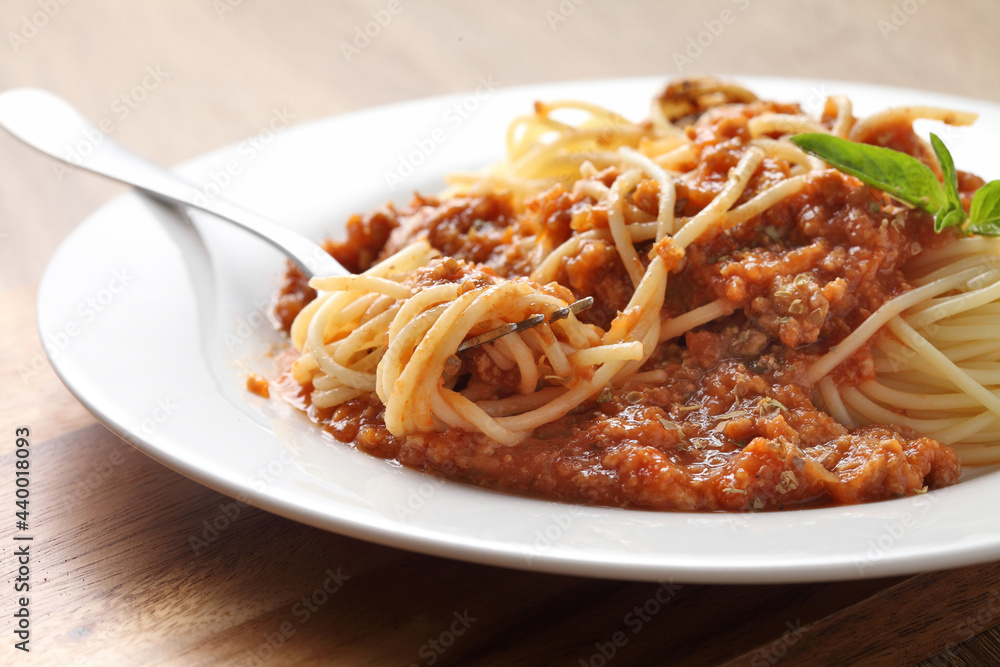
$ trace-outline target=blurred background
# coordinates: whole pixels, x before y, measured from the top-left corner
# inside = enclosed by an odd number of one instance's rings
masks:
[[[841,79],[919,88],[1000,101],[999,11],[994,0],[888,0],[841,2],[781,0],[723,0],[627,3],[596,0],[565,0],[433,3],[416,0],[317,1],[313,0],[181,0],[134,3],[123,0],[4,0],[0,16],[0,90],[25,85],[49,89],[67,98],[94,121],[109,119],[115,140],[168,166],[259,132],[277,109],[287,109],[297,123],[367,107],[476,88],[479,75],[489,71],[500,87],[550,81],[650,75],[670,77],[695,73],[777,75]],[[0,289],[36,284],[53,249],[75,224],[124,188],[88,175],[59,171],[52,161],[24,150],[5,134],[0,134],[0,211],[16,213],[0,223]]]
[[[0,90],[28,86],[52,90],[70,101],[119,143],[168,166],[258,134],[277,117],[294,124],[426,96],[473,91],[486,73],[497,86],[634,76],[761,75],[833,79],[929,90],[1000,102],[1000,4],[995,0],[685,0],[676,2],[589,0],[509,0],[505,3],[362,0],[4,0],[0,6]],[[43,499],[73,493],[94,462],[112,461],[123,472],[70,510],[51,501],[38,517],[52,534],[35,574],[45,582],[33,612],[39,623],[37,664],[104,665],[141,656],[158,664],[255,664],[296,598],[315,589],[332,553],[357,579],[273,664],[324,663],[334,652],[355,664],[406,664],[430,634],[451,623],[453,610],[473,607],[488,612],[462,650],[477,664],[496,664],[496,651],[507,650],[505,664],[605,664],[596,648],[621,624],[623,610],[648,600],[654,586],[521,572],[411,554],[328,533],[253,509],[202,558],[192,556],[187,537],[231,500],[183,477],[129,447],[95,421],[48,370],[33,319],[37,283],[57,246],[82,219],[126,189],[34,153],[0,130],[0,412],[8,429],[29,423],[38,433]],[[786,622],[817,623],[796,649],[817,665],[822,649],[831,664],[904,664],[934,656],[927,664],[947,664],[955,655],[976,656],[966,640],[1000,646],[995,603],[1000,585],[1000,564],[983,569],[924,574],[910,578],[781,586],[686,586],[679,609],[619,655],[614,664],[711,664],[744,653],[744,664],[773,664],[800,638]],[[6,439],[0,461],[13,461],[13,443]]]

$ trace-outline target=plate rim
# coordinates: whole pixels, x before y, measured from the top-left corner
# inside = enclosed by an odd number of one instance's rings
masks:
[[[569,575],[648,580],[663,578],[663,564],[636,559],[627,564],[609,563],[562,553],[536,555],[533,562],[524,563],[524,554],[505,547],[415,531],[401,532],[381,526],[367,526],[309,507],[304,507],[277,496],[266,494],[253,497],[251,504],[284,517],[351,537],[417,552],[504,567]],[[675,579],[692,583],[779,583],[857,579],[856,565],[838,559],[828,562],[817,559],[799,564],[782,563],[773,567],[754,567],[740,571],[709,564],[669,565]],[[62,383],[109,430],[151,458],[193,480],[230,497],[246,496],[246,488],[210,471],[200,469],[143,439],[126,426],[118,423],[73,382],[60,361],[43,345],[47,359]],[[996,559],[998,541],[979,545],[957,554],[947,549],[915,554],[896,554],[869,576],[890,576],[943,567],[956,567]],[[754,90],[775,81],[785,84],[817,84],[905,94],[913,93],[1000,109],[1000,103],[935,92],[875,84],[795,77],[758,77],[737,75],[718,77],[735,80]],[[61,254],[93,224],[131,198],[146,206],[146,198],[131,191],[109,201],[87,216],[63,240],[47,265],[39,285],[36,303],[36,329],[43,338],[44,300]],[[375,113],[395,113],[419,103],[436,104],[460,99],[469,93],[455,93],[361,109],[301,123],[286,130],[291,133],[310,134],[322,125],[348,122]],[[500,89],[508,95],[543,94],[547,88],[565,85],[598,88],[611,84],[654,89],[668,81],[670,77],[646,76],[535,84]],[[236,150],[236,142],[209,151],[175,166],[176,171],[196,170],[199,166]],[[822,509],[792,510],[792,512],[818,512]],[[570,504],[552,503],[560,507],[578,507]],[[601,510],[630,511],[613,508],[594,508]]]

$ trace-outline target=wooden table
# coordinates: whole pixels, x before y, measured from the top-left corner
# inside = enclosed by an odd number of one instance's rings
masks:
[[[31,654],[14,649],[14,516],[2,521],[0,663],[71,665],[146,664],[492,664],[517,665],[778,664],[984,664],[1000,660],[1000,563],[892,579],[782,586],[678,586],[636,634],[625,623],[626,614],[656,598],[662,584],[593,580],[507,570],[418,555],[331,534],[247,507],[217,539],[195,555],[188,541],[230,501],[136,452],[95,421],[58,381],[45,360],[34,326],[34,289],[51,252],[77,222],[124,188],[79,173],[67,176],[0,133],[0,388],[2,497],[8,510],[14,495],[15,427],[30,426],[32,434]],[[601,77],[700,72],[810,76],[917,87],[999,101],[1000,17],[992,0],[820,3],[750,0],[632,4],[577,0],[441,6],[407,0],[325,3],[315,0],[159,0],[128,4],[111,0],[6,0],[0,13],[6,43],[0,47],[0,88],[33,85],[62,93],[92,119],[111,118],[116,139],[166,165],[250,136],[277,106],[289,108],[299,122],[373,105],[474,88],[477,77],[487,71],[502,85]]]

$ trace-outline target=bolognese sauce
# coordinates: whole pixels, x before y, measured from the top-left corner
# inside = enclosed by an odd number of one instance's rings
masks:
[[[913,288],[906,278],[906,263],[923,250],[948,245],[954,235],[934,233],[933,219],[836,170],[809,171],[799,192],[727,230],[711,230],[681,252],[666,239],[635,244],[644,265],[658,254],[670,271],[660,318],[664,325],[707,304],[721,304],[723,314],[661,343],[632,377],[603,389],[563,416],[537,428],[517,444],[501,446],[482,433],[457,428],[393,435],[383,421],[384,406],[373,392],[328,408],[310,406],[311,388],[284,378],[284,393],[338,440],[408,467],[490,489],[576,503],[661,510],[765,510],[819,503],[858,503],[914,494],[958,481],[960,467],[954,449],[893,423],[848,428],[831,417],[804,376],[806,368],[837,345],[887,301]],[[355,273],[422,239],[443,254],[413,278],[414,284],[468,283],[528,277],[537,264],[534,245],[559,246],[575,233],[608,228],[608,213],[583,191],[556,183],[518,208],[504,190],[439,198],[417,195],[407,207],[386,206],[348,220],[346,239],[326,242],[326,250]],[[674,215],[693,217],[717,196],[750,143],[749,122],[763,114],[799,114],[796,105],[725,98],[715,105],[687,107],[676,121],[691,142],[691,164],[676,186]],[[606,328],[627,306],[636,288],[611,241],[587,238],[560,260],[552,287],[570,301],[594,296],[594,306],[578,315],[582,322]],[[456,354],[451,372],[490,387],[496,399],[517,394],[518,368],[501,368],[486,350],[473,348]],[[286,330],[315,293],[295,268],[288,268],[276,311]],[[837,385],[855,386],[876,374],[870,343],[861,347],[831,374]],[[765,156],[737,201],[737,206],[790,175],[790,162]],[[644,177],[628,194],[627,206],[655,217],[660,201],[658,182]],[[931,164],[908,123],[865,139],[890,141]],[[609,187],[621,172],[612,165],[588,177]],[[964,173],[958,181],[965,200],[983,182]],[[835,121],[829,112],[818,121],[829,126]]]

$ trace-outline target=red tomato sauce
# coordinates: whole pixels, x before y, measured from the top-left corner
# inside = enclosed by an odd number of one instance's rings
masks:
[[[775,510],[808,503],[858,503],[912,494],[956,482],[961,471],[953,449],[891,424],[849,430],[818,408],[803,375],[811,363],[841,341],[883,303],[911,288],[901,269],[924,248],[940,247],[954,236],[934,233],[929,215],[903,207],[851,177],[832,170],[811,174],[803,190],[737,227],[691,245],[670,272],[662,321],[722,298],[734,312],[660,346],[641,371],[664,369],[665,381],[630,382],[605,390],[563,418],[541,427],[518,445],[501,447],[481,434],[459,430],[394,437],[382,422],[383,406],[373,394],[330,409],[314,409],[307,402],[309,387],[294,387],[298,404],[335,437],[363,451],[421,471],[496,490],[576,503],[665,510]],[[598,208],[580,216],[581,198],[556,185],[517,214],[505,194],[439,200],[421,196],[401,210],[390,205],[348,220],[346,240],[326,242],[327,250],[352,270],[359,271],[417,239],[425,239],[447,256],[475,264],[478,270],[508,278],[531,273],[528,250],[543,239],[555,247],[581,226],[607,226]],[[693,175],[677,185],[676,215],[693,216],[717,194],[748,143],[747,119],[763,111],[798,112],[795,107],[758,102],[716,108],[688,131],[700,155]],[[556,278],[577,299],[592,295],[597,302],[580,319],[604,327],[627,305],[634,288],[611,243],[590,239],[563,262]],[[501,373],[481,351],[461,352],[463,370],[495,385],[497,397],[516,392],[517,371]],[[288,270],[276,312],[287,329],[295,315],[314,295],[299,272]],[[834,372],[837,383],[851,386],[875,375],[870,348],[864,347]],[[787,162],[766,157],[737,205],[789,174]],[[642,182],[631,195],[633,205],[655,216],[659,186],[651,180]],[[908,125],[891,132],[893,146],[916,146]],[[960,179],[964,198],[982,182],[964,173]],[[646,258],[652,242],[636,246],[640,257]],[[617,174],[612,169],[600,176],[609,184]]]

